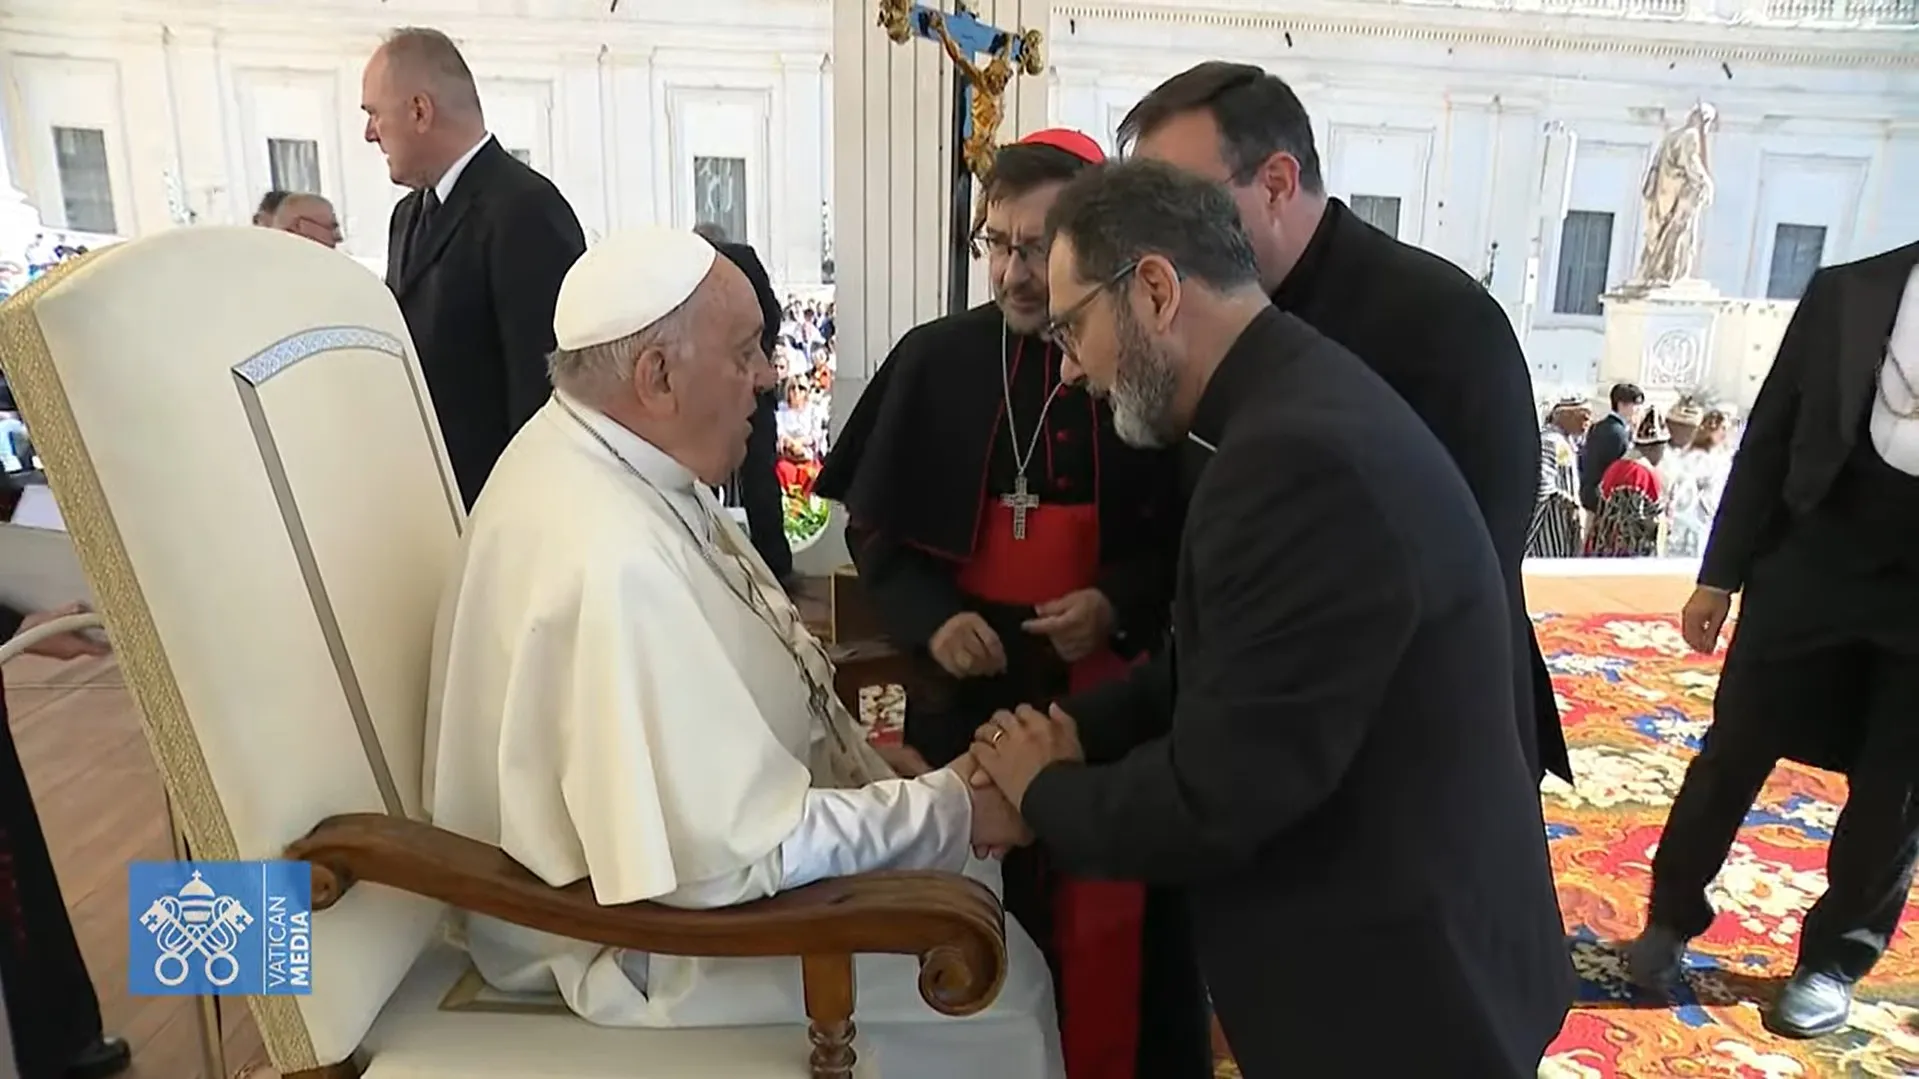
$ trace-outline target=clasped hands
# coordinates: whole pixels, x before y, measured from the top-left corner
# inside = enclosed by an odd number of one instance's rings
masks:
[[[948,767],[967,784],[972,804],[972,847],[977,857],[1002,857],[1009,849],[1030,844],[1034,837],[1020,813],[1027,790],[1043,769],[1056,762],[1085,760],[1074,719],[1056,704],[1045,713],[1023,704],[1013,711],[1001,710],[977,730],[974,744]],[[900,774],[920,774],[928,770],[918,754],[903,746],[884,754]]]
[[[1057,653],[1068,663],[1076,662],[1093,653],[1111,635],[1116,617],[1112,603],[1097,588],[1086,588],[1035,606],[1035,617],[1022,623],[1023,631],[1048,638]],[[1008,665],[1005,648],[996,631],[977,612],[965,611],[950,617],[933,635],[927,648],[939,666],[955,678],[986,677],[1003,673]]]

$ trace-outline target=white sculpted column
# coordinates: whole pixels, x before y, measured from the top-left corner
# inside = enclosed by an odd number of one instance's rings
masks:
[[[833,200],[837,366],[832,405],[835,433],[895,341],[915,325],[938,317],[946,310],[950,169],[955,147],[951,145],[952,66],[937,42],[918,39],[895,45],[878,23],[879,0],[833,0],[832,76]],[[1047,77],[1021,75],[1007,93],[1001,142],[1047,125]],[[978,0],[972,5],[979,19],[1006,31],[1049,30],[1051,0]],[[801,573],[828,573],[847,560],[837,516],[823,540],[796,556]],[[975,262],[971,295],[984,296],[983,265]]]
[[[796,169],[781,186],[785,197],[785,226],[775,226],[774,235],[782,240],[779,250],[769,253],[769,266],[776,266],[776,279],[790,285],[818,283],[821,279],[824,239],[822,226],[828,193],[824,186],[824,168],[807,168],[804,163],[820,160],[834,152],[826,143],[825,117],[827,56],[818,52],[782,53],[779,58],[784,92],[783,159]]]

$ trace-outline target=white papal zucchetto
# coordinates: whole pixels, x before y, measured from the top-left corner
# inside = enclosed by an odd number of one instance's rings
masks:
[[[657,226],[644,226],[617,231],[586,251],[566,274],[557,297],[553,324],[558,349],[574,350],[607,343],[632,335],[660,320],[691,296],[713,266],[718,253],[711,243],[690,231]]]

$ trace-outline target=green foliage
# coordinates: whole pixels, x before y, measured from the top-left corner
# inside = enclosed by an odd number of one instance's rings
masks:
[[[824,500],[794,489],[784,491],[785,516],[784,527],[789,544],[801,544],[812,539],[825,529],[829,515],[829,504]]]

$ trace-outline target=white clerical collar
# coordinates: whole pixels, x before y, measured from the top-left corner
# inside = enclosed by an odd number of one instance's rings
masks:
[[[461,175],[471,161],[492,138],[491,133],[485,133],[478,142],[453,163],[434,186],[434,192],[440,204],[444,205],[447,201]]]
[[[694,473],[674,458],[613,419],[570,396],[555,390],[555,397],[643,478],[664,492],[692,494],[698,480]]]

